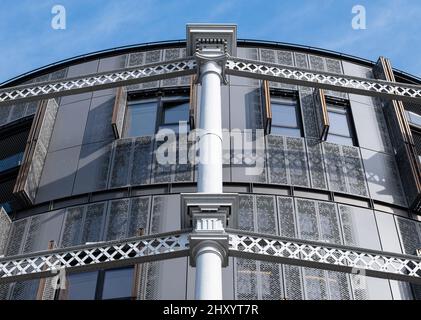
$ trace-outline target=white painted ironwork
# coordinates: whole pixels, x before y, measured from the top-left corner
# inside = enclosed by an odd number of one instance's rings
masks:
[[[339,272],[352,273],[359,269],[364,270],[364,274],[371,277],[391,279],[421,284],[421,257],[330,244],[322,242],[310,241],[256,234],[230,229],[225,229],[229,239],[229,256],[330,270]],[[0,259],[0,283],[4,283],[50,276],[59,269],[66,268],[66,272],[80,272],[105,268],[112,268],[146,262],[189,256],[191,236],[190,231],[182,231],[171,233],[161,234],[100,243],[63,249],[59,249],[17,256],[11,256]],[[199,251],[210,250],[204,242]],[[213,256],[212,265],[217,261]]]
[[[15,87],[0,89],[0,104],[7,103],[21,102],[29,100],[38,100],[96,90],[101,90],[109,88],[125,86],[133,84],[177,77],[193,74],[196,72],[196,61],[192,58],[181,59],[151,64],[138,67],[122,69],[111,72],[98,73],[81,77],[70,78],[64,80],[43,82],[34,84],[23,85]]]
[[[404,255],[366,249],[350,247],[325,243],[254,234],[229,230],[229,255],[232,256],[256,260],[263,260],[272,262],[330,270],[349,273],[355,273],[355,270],[364,270],[365,275],[374,277],[406,281],[421,284],[421,258],[416,256]]]
[[[361,78],[325,72],[303,69],[287,66],[235,58],[232,57],[227,60],[226,67],[226,73],[233,75],[271,81],[332,90],[342,92],[353,93],[358,94],[412,102],[421,102],[421,86],[378,80]]]
[[[182,231],[178,232],[132,238],[119,241],[113,241],[62,249],[54,250],[4,258],[0,259],[0,283],[51,276],[52,272],[65,268],[67,273],[85,271],[94,269],[98,269],[104,266],[109,268],[151,261],[155,261],[180,257],[189,255],[189,246],[188,233]]]

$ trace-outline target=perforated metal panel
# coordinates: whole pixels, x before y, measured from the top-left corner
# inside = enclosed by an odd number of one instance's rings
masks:
[[[304,139],[299,138],[285,137],[287,154],[287,158],[288,170],[290,178],[290,184],[297,186],[309,186],[308,167],[307,160],[304,143]]]
[[[277,227],[277,222],[274,197],[272,196],[256,196],[256,212],[257,232],[267,234],[271,234],[275,235],[278,234]]]
[[[278,212],[280,224],[280,235],[286,237],[296,238],[296,226],[294,214],[294,209],[293,198],[289,197],[277,197],[278,207]]]
[[[128,216],[129,204],[129,199],[123,199],[119,200],[111,201],[109,206],[107,218],[107,222],[105,238],[107,241],[112,240],[117,240],[122,239],[126,237],[127,229]]]
[[[82,243],[94,242],[102,240],[102,233],[105,216],[106,203],[96,203],[87,206],[86,216],[83,227],[82,236]]]
[[[305,292],[305,296],[306,300],[327,300],[328,296],[326,279],[324,270],[308,268],[303,268],[303,276]]]
[[[326,172],[324,166],[324,161],[322,153],[322,144],[319,140],[307,139],[306,138],[307,153],[309,165],[311,185],[314,188],[323,189],[327,189],[327,181]]]
[[[303,118],[303,123],[305,135],[306,138],[314,138],[318,139],[320,136],[318,129],[318,124],[316,118],[315,110],[315,106],[313,96],[314,89],[300,87],[300,93],[299,93],[301,109]]]
[[[64,247],[74,246],[75,245],[80,244],[81,232],[85,206],[76,207],[67,209],[64,225],[63,233],[61,242],[61,246]]]
[[[150,203],[151,201],[150,197],[142,197],[138,198],[131,198],[131,205],[128,223],[128,237],[132,237],[138,235],[138,231],[140,228],[144,229],[145,234],[149,233],[148,227],[150,207]]]
[[[284,265],[283,268],[285,283],[285,300],[300,300],[304,299],[303,286],[302,282],[302,278],[301,271],[302,273],[302,268],[294,266],[288,265]]]
[[[368,195],[367,187],[359,149],[355,147],[346,146],[342,146],[343,157],[346,170],[347,184],[347,190],[349,193],[364,196]]]
[[[253,196],[245,195],[240,195],[239,200],[239,207],[237,220],[238,222],[238,229],[246,231],[254,231],[254,226],[253,205]]]
[[[110,187],[112,188],[116,187],[120,187],[128,185],[128,178],[130,167],[131,159],[132,143],[132,139],[125,139],[117,140],[113,146],[114,150],[113,165],[112,165],[110,181]]]
[[[141,185],[150,183],[150,174],[152,166],[153,148],[153,142],[151,136],[143,136],[135,139],[134,144],[133,159],[131,175],[131,185]]]
[[[8,248],[7,246],[6,254],[7,256],[20,254],[25,234],[26,229],[29,221],[28,217],[27,219],[18,220],[13,223],[8,243]]]
[[[347,191],[345,178],[344,167],[342,162],[340,150],[340,146],[335,144],[329,143],[323,143],[323,150],[325,163],[325,167],[327,170],[329,186],[329,189],[334,191],[345,192]]]
[[[257,266],[256,262],[252,260],[242,259],[236,259],[236,277],[235,286],[236,284],[235,296],[237,300],[258,300],[257,279]]]
[[[278,184],[288,184],[287,178],[286,163],[285,159],[284,140],[282,136],[269,135],[267,138],[267,158],[269,178],[269,183]]]
[[[10,299],[13,300],[35,300],[36,298],[38,288],[39,284],[39,280],[27,280],[29,281],[17,282],[15,284],[11,292]]]

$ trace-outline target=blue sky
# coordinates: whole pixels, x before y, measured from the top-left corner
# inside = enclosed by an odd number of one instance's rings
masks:
[[[0,83],[20,74],[56,61],[99,50],[138,43],[185,38],[185,24],[189,22],[227,22],[239,24],[239,38],[270,40],[294,43],[324,48],[375,60],[381,55],[391,58],[394,67],[421,76],[421,1],[416,0],[236,0],[72,0],[0,0]],[[66,7],[67,19],[67,30],[52,30],[51,25],[51,8],[58,3]],[[358,4],[365,5],[367,12],[367,30],[355,30],[350,26],[353,17],[352,7]]]

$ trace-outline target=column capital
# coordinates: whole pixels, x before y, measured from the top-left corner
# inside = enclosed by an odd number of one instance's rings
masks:
[[[229,238],[225,231],[227,225],[233,226],[234,221],[230,221],[233,212],[236,212],[238,207],[238,194],[205,194],[198,193],[194,194],[182,194],[181,198],[182,226],[186,228],[193,227],[193,230],[189,237],[190,251],[190,264],[195,267],[197,258],[200,254],[211,251],[221,257],[222,266],[228,266],[228,258]]]

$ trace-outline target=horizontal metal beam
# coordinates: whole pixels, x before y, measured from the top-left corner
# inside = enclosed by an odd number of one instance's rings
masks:
[[[404,281],[421,284],[421,257],[372,250],[325,243],[272,236],[228,229],[227,232],[229,236],[229,255],[234,257],[329,270],[354,274],[363,274],[367,276]],[[132,238],[118,241],[102,242],[94,244],[9,257],[0,259],[0,284],[5,283],[52,276],[54,271],[65,268],[67,273],[83,272],[105,268],[112,268],[181,257],[189,256],[190,252],[189,243],[190,230]]]
[[[322,269],[355,274],[360,274],[373,277],[404,281],[421,284],[421,258],[416,256],[404,255],[360,248],[351,247],[311,241],[300,240],[257,234],[252,234],[248,232],[240,232],[236,230],[229,230],[229,239],[230,247],[229,252],[230,256],[249,259],[266,261],[277,263]]]
[[[194,58],[186,58],[135,67],[122,69],[110,72],[106,72],[54,81],[36,83],[0,89],[0,105],[35,100],[39,100],[46,99],[92,91],[118,87],[147,82],[190,75],[196,73],[196,62]]]
[[[41,252],[4,258],[0,259],[0,284],[3,283],[53,276],[53,272],[61,269],[65,269],[66,273],[83,272],[105,268],[112,268],[159,260],[170,259],[181,257],[189,255],[189,250],[188,231],[182,231],[170,233],[160,234],[126,239],[119,241],[113,241]]]
[[[381,97],[382,98],[421,103],[421,86],[406,84],[395,82],[389,82],[381,80],[369,79],[324,72],[315,71],[280,65],[235,58],[230,57],[227,61],[226,66],[226,74],[257,79],[318,88],[369,96]]]

